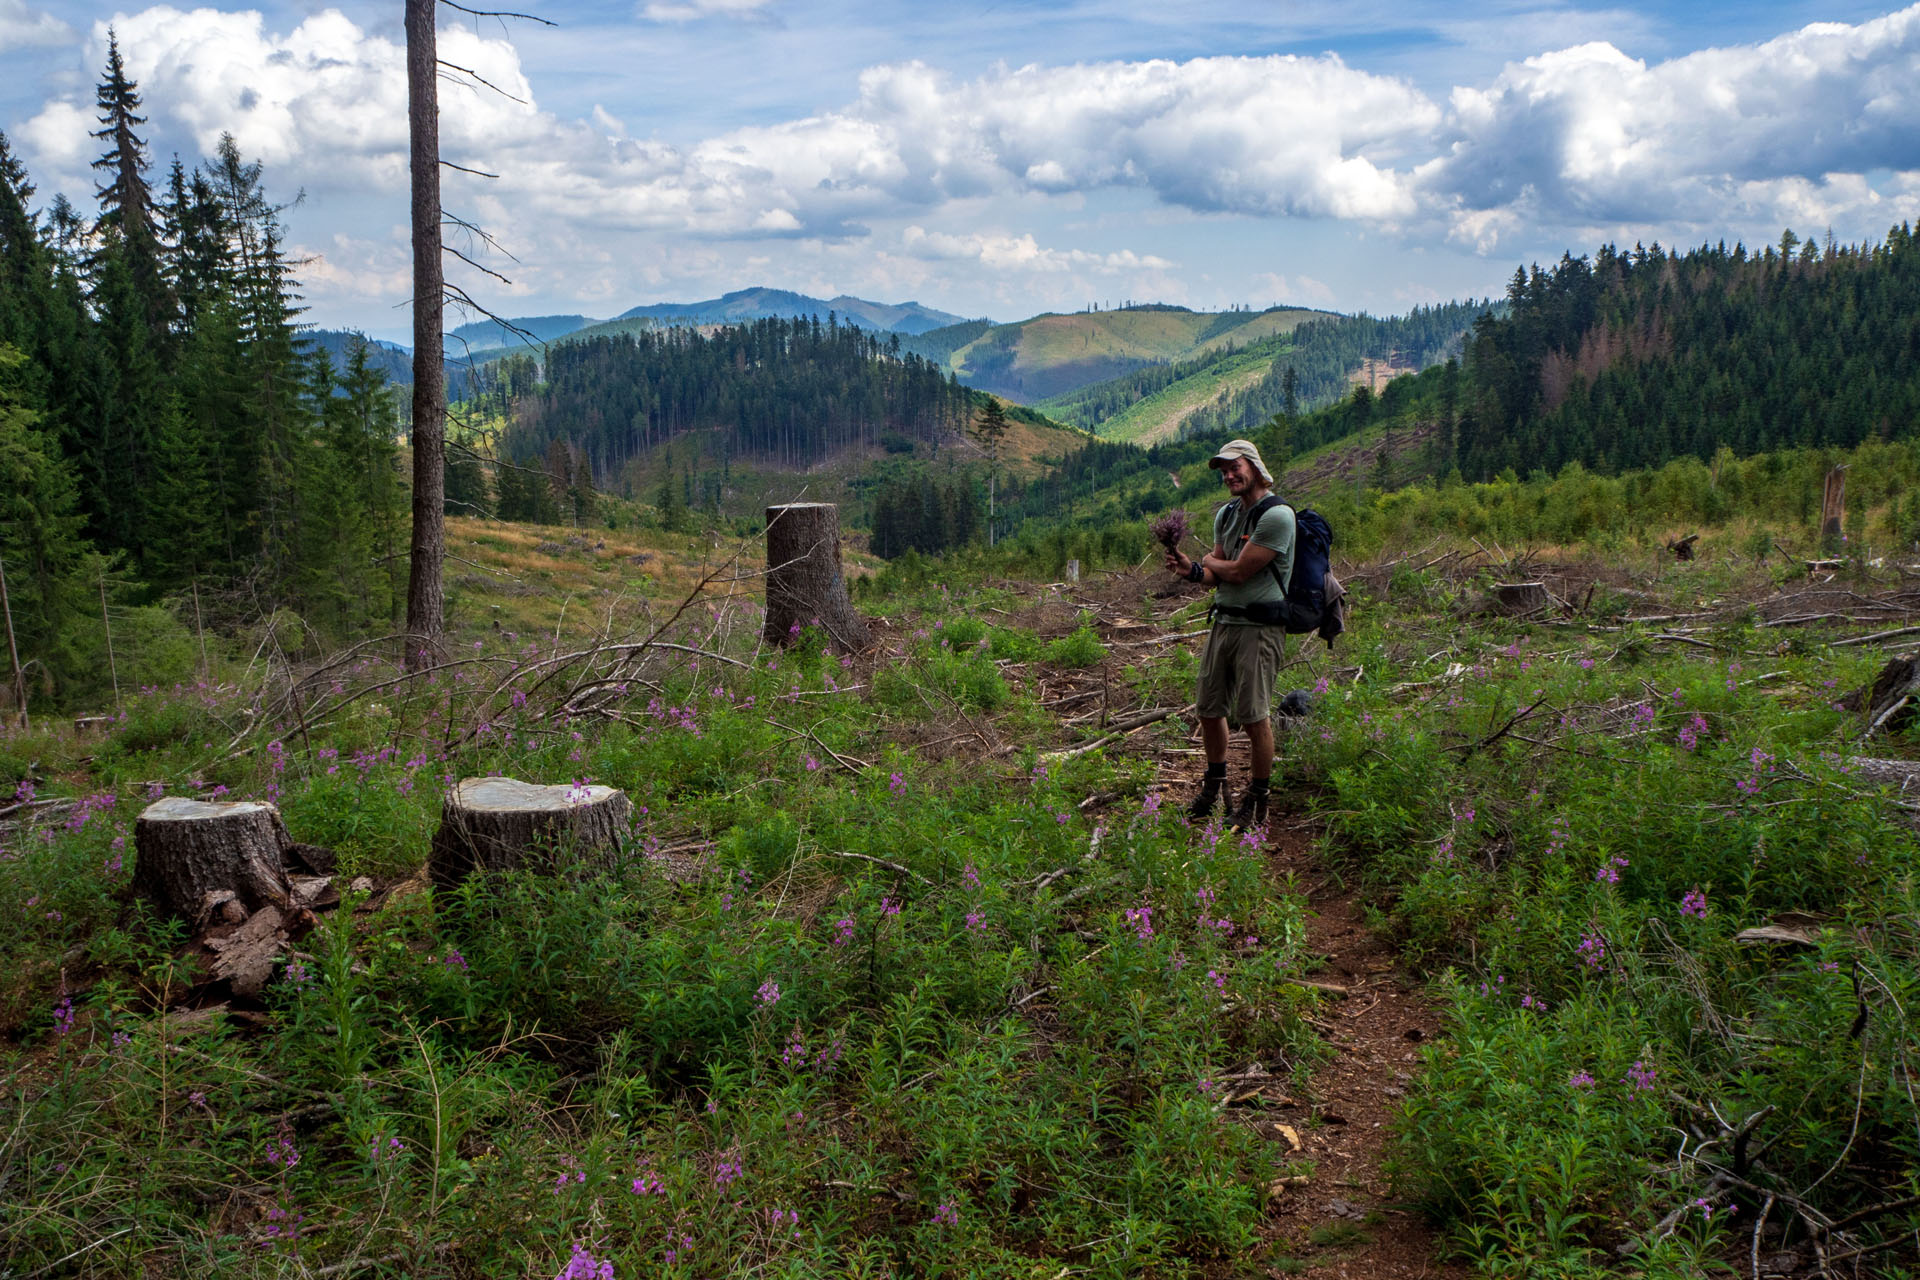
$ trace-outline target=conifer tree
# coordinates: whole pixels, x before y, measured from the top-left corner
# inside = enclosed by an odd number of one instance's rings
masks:
[[[145,176],[149,163],[145,142],[136,131],[148,119],[138,113],[142,103],[136,84],[128,77],[115,34],[110,28],[107,71],[95,94],[101,127],[90,135],[108,144],[105,152],[91,166],[107,178],[96,189],[101,210],[95,229],[103,239],[103,252],[122,256],[149,328],[156,337],[170,332],[173,315],[162,263],[162,254],[152,192]]]

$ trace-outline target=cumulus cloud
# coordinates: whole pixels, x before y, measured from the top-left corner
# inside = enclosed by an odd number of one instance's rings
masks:
[[[336,10],[314,14],[285,35],[269,32],[259,11],[181,10],[160,5],[114,21],[130,75],[139,83],[153,128],[186,135],[202,154],[211,154],[222,132],[232,132],[242,153],[265,161],[271,170],[288,168],[304,185],[362,187],[404,183],[407,160],[407,93],[404,46],[366,33]],[[494,146],[534,145],[553,125],[535,110],[448,72],[441,83],[442,148],[451,157],[482,155]],[[524,100],[532,96],[512,45],[455,27],[440,34],[440,55]],[[49,102],[23,131],[43,157],[58,161],[91,147],[83,128],[73,142],[74,121],[91,115],[77,100]],[[106,60],[107,29],[102,23],[91,33],[89,61],[98,67]]]
[[[1920,5],[1859,25],[1819,24],[1769,40],[1649,64],[1601,41],[1540,53],[1436,101],[1404,79],[1352,67],[1336,55],[1227,57],[1004,67],[963,78],[917,62],[868,68],[837,109],[676,141],[633,136],[610,103],[577,120],[541,108],[512,44],[457,25],[441,32],[441,55],[522,100],[517,102],[453,74],[442,80],[442,147],[448,159],[502,175],[496,183],[449,176],[449,203],[499,234],[531,263],[515,277],[559,279],[570,293],[709,261],[739,264],[754,243],[778,242],[781,262],[803,245],[834,252],[836,269],[871,260],[908,282],[951,263],[1064,289],[1081,280],[1154,280],[1175,265],[1145,250],[1155,208],[1210,218],[1339,220],[1416,245],[1444,238],[1483,254],[1546,238],[1576,243],[1638,227],[1771,228],[1833,224],[1863,233],[1920,209]],[[211,152],[223,130],[267,164],[269,184],[403,216],[407,157],[404,47],[330,9],[276,31],[259,12],[154,6],[114,20],[164,150]],[[1137,219],[1142,249],[1101,252],[1042,243],[1006,213],[1094,198],[1105,191],[1148,207]],[[95,147],[90,94],[51,101],[17,132],[17,141],[79,191]],[[357,246],[331,244],[324,287],[367,286],[384,297],[397,288],[391,262],[362,260]],[[767,16],[771,0],[635,0],[654,21]],[[0,33],[65,27],[18,0],[0,0]],[[1328,286],[1298,274],[1273,282],[1294,299],[1331,302]],[[106,27],[88,33],[88,65],[105,61]]]
[[[1127,250],[1103,254],[1079,249],[1061,250],[1041,247],[1032,234],[959,234],[931,231],[915,225],[904,228],[901,239],[904,250],[910,256],[934,260],[975,262],[991,270],[1048,273],[1087,270],[1101,275],[1172,269],[1176,264],[1155,255],[1143,255]]]
[[[1607,226],[1675,222],[1714,226],[1792,214],[1804,220],[1870,207],[1881,198],[1863,178],[1872,171],[1920,171],[1920,5],[1857,25],[1819,23],[1759,44],[1703,50],[1656,65],[1629,57],[1608,43],[1593,43],[1547,53],[1507,66],[1490,86],[1455,88],[1447,115],[1445,149],[1417,172],[1423,193],[1452,208],[1456,237],[1486,246],[1526,224]]]
[[[9,48],[47,47],[68,44],[76,39],[76,34],[69,25],[49,12],[32,9],[22,0],[0,0],[0,47]]]

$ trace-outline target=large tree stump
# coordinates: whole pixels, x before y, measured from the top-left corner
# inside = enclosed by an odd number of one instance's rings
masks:
[[[1862,738],[1869,737],[1878,732],[1900,732],[1911,724],[1915,716],[1914,699],[1920,692],[1920,662],[1913,659],[1893,658],[1888,661],[1877,675],[1865,698],[1867,722]]]
[[[833,504],[799,503],[766,507],[767,542],[766,639],[785,645],[804,627],[819,624],[842,650],[859,652],[872,642],[866,622],[852,607],[842,571],[837,510]]]
[[[476,871],[500,871],[532,866],[558,870],[561,865],[612,868],[632,809],[624,792],[606,786],[544,785],[497,777],[463,779],[444,802],[441,822],[431,847],[428,870],[435,889],[450,889]]]
[[[1526,583],[1495,584],[1492,588],[1491,602],[1495,611],[1514,615],[1527,613],[1546,608],[1550,601],[1545,585],[1539,581]]]
[[[205,802],[170,796],[153,803],[139,816],[135,828],[134,889],[166,912],[186,919],[198,929],[215,909],[236,901],[250,914],[268,906],[287,907],[291,888],[281,854],[291,842],[276,805],[263,801]]]

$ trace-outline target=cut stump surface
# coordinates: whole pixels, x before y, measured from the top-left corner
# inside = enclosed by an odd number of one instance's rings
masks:
[[[260,801],[208,802],[170,796],[148,806],[136,821],[134,889],[168,913],[198,925],[211,905],[236,899],[251,913],[267,906],[287,906],[290,889],[281,854],[291,842],[276,805]]]
[[[429,876],[436,889],[452,888],[476,871],[499,871],[532,867],[557,870],[559,864],[612,867],[632,808],[624,792],[602,785],[536,784],[508,778],[490,777],[463,779],[444,802],[441,822],[429,856]]]

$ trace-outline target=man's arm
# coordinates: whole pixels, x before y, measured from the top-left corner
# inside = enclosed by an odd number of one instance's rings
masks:
[[[1235,560],[1226,559],[1217,545],[1213,553],[1203,558],[1202,563],[1212,580],[1224,583],[1237,584],[1246,582],[1264,573],[1277,554],[1274,549],[1250,542]]]
[[[1167,554],[1165,564],[1169,570],[1182,577],[1189,576],[1194,560],[1176,549]],[[1200,563],[1224,562],[1224,549],[1216,543],[1209,554],[1202,557]]]

